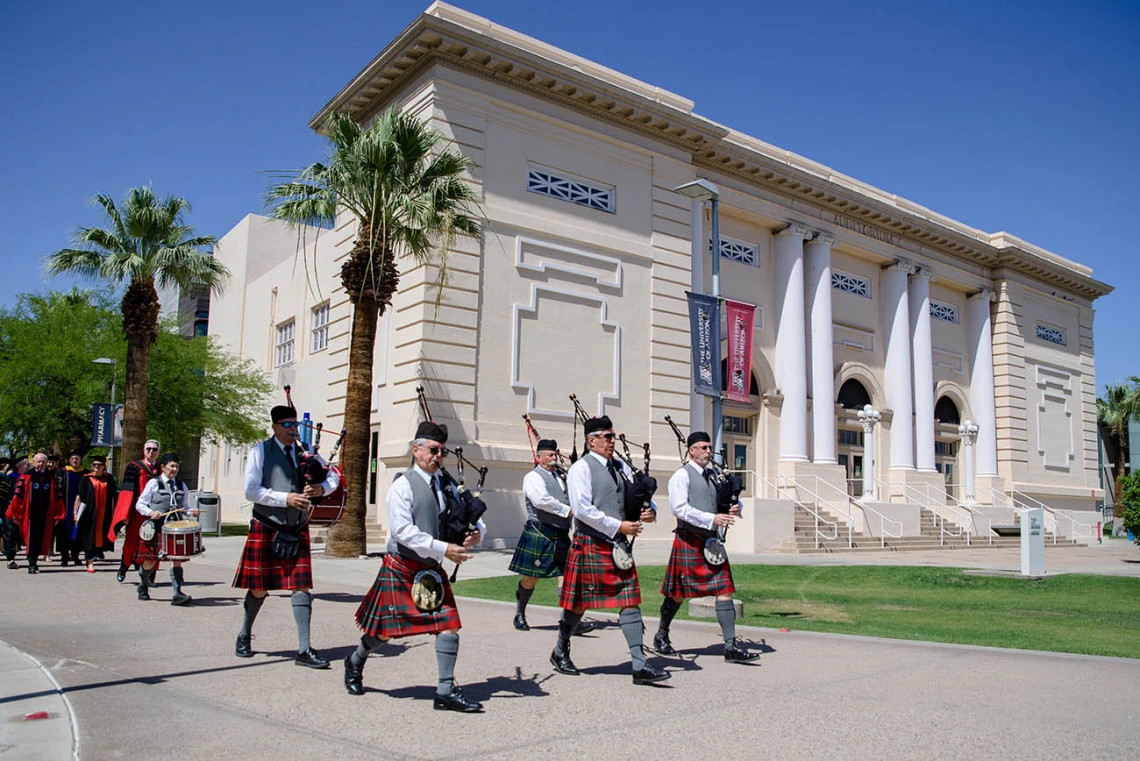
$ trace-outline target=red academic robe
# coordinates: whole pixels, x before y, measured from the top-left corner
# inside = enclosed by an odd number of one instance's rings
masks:
[[[20,526],[26,550],[29,542],[31,513],[30,509],[32,490],[30,473],[25,473],[17,479],[12,500],[6,512],[6,518]],[[46,557],[50,555],[54,525],[64,518],[66,508],[58,487],[58,478],[49,478],[50,490],[48,509],[39,555]]]
[[[153,468],[144,460],[128,463],[125,469],[123,480],[116,502],[108,538],[113,542],[122,526],[126,524],[125,539],[121,557],[128,563],[133,562],[139,542],[139,527],[145,519],[135,510],[135,506],[147,482],[158,475],[157,465]]]

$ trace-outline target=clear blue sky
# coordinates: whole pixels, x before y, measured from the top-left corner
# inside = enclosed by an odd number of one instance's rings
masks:
[[[698,113],[987,231],[1005,230],[1088,266],[1118,290],[1095,304],[1098,387],[1140,372],[1140,355],[1131,345],[1138,296],[1136,212],[1140,157],[1140,6],[1134,2],[835,2],[578,2],[562,4],[497,0],[463,0],[467,10],[696,101]],[[223,235],[248,212],[259,211],[264,169],[293,168],[323,156],[323,143],[307,128],[308,119],[424,8],[428,0],[368,2],[236,1],[184,3],[52,2],[5,2],[0,18],[6,39],[0,56],[5,110],[0,136],[4,151],[0,203],[4,275],[0,280],[0,307],[12,304],[16,293],[48,289],[39,272],[44,255],[67,244],[75,226],[101,222],[86,201],[98,191],[120,198],[129,186],[151,183],[159,193],[177,193],[194,204],[190,221],[200,232]]]

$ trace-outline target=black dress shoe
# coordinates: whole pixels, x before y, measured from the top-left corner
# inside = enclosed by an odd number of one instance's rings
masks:
[[[140,584],[137,588],[137,599],[141,601],[147,601],[151,600],[149,593],[148,588],[146,584]]]
[[[464,697],[458,688],[453,687],[452,691],[447,695],[439,695],[438,693],[434,696],[433,707],[436,710],[447,710],[468,713],[472,713],[483,712],[483,705],[478,702],[470,700]]]
[[[253,656],[253,652],[251,649],[251,634],[239,634],[236,639],[235,648],[235,655],[244,658],[248,658]]]
[[[644,668],[634,671],[632,676],[634,685],[649,684],[664,681],[669,679],[671,675],[667,672],[657,669],[652,666],[647,664]]]
[[[665,655],[674,655],[677,653],[676,649],[672,646],[668,632],[660,630],[654,635],[653,648],[658,654]]]
[[[530,629],[528,622],[523,614],[517,614],[513,620],[513,625],[516,630],[523,631],[529,631]]]
[[[126,571],[121,568],[116,572],[116,581],[120,583],[124,582],[126,575]]]
[[[173,596],[171,602],[171,606],[179,606],[188,605],[192,601],[192,597],[183,593],[178,593]]]
[[[596,630],[598,627],[598,623],[582,620],[578,625],[571,636],[582,636],[590,633]]]
[[[28,573],[31,574],[38,574],[39,570],[37,565],[29,565],[28,569]]]
[[[18,563],[14,560],[12,560],[7,562],[7,568],[11,570],[14,570],[18,568]]]
[[[550,661],[557,672],[567,675],[579,675],[580,672],[572,661],[568,652],[560,655],[556,651],[552,651],[550,657]]]
[[[69,563],[69,561],[66,557],[61,560],[61,567],[68,567]]]
[[[362,683],[362,667],[358,668],[353,662],[352,654],[349,654],[344,661],[344,684],[347,692],[352,695],[359,696],[364,694],[364,689]]]
[[[724,661],[731,663],[746,663],[754,661],[760,658],[760,653],[754,653],[738,648],[734,645],[726,645],[724,652]]]
[[[295,665],[316,669],[327,669],[330,665],[330,661],[323,659],[314,649],[311,648],[297,653],[294,661]]]

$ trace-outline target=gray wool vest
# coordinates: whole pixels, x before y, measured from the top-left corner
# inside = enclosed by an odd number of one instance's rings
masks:
[[[682,467],[688,468],[689,484],[688,497],[687,501],[690,506],[703,512],[716,514],[716,493],[711,483],[705,480],[701,474],[694,473],[687,465]],[[678,528],[704,536],[712,536],[714,532],[694,525],[678,518]]]
[[[413,469],[409,469],[402,474],[411,488],[413,497],[412,504],[412,519],[417,528],[437,539],[439,538],[439,503],[429,484]],[[423,557],[414,551],[396,542],[397,553],[404,557],[424,563],[436,563],[433,559]]]
[[[570,517],[563,517],[546,511],[534,505],[527,498],[528,517],[544,524],[568,530],[570,526]],[[569,504],[569,498],[560,481],[550,472],[540,466],[536,466],[535,470],[541,478],[549,495],[564,504]]]
[[[275,441],[273,436],[261,443],[263,459],[261,486],[274,491],[289,493],[293,491],[293,467],[289,462],[282,448]],[[303,512],[293,508],[259,505],[254,508],[279,526],[298,526]]]
[[[624,521],[624,500],[626,484],[624,476],[617,474],[617,484],[612,477],[608,469],[593,456],[588,455],[583,458],[590,470],[592,498],[592,505],[605,515],[619,521]],[[606,541],[612,541],[611,537],[605,535],[579,521],[576,528],[584,533]],[[615,466],[620,468],[620,463],[615,462]]]
[[[185,510],[186,506],[183,502],[182,482],[176,479],[168,482],[161,478],[157,478],[156,495],[153,508],[163,512],[176,509],[180,511]],[[167,520],[181,520],[185,517],[179,512],[166,517]]]

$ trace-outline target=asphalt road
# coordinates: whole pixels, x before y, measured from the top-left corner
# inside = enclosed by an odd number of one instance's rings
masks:
[[[741,635],[768,651],[756,666],[727,665],[721,660],[716,625],[677,621],[672,636],[683,657],[654,659],[674,676],[661,687],[632,686],[624,640],[610,616],[590,615],[607,624],[594,636],[574,639],[573,657],[585,673],[578,678],[554,674],[547,661],[555,635],[556,610],[531,608],[531,633],[511,629],[512,605],[460,599],[464,626],[457,675],[467,694],[487,703],[485,715],[459,715],[431,710],[436,670],[431,637],[415,637],[370,659],[365,671],[365,697],[345,694],[340,663],[358,639],[352,615],[380,561],[315,559],[314,645],[334,662],[333,670],[315,671],[294,666],[295,631],[288,599],[275,595],[266,604],[254,630],[256,658],[234,658],[233,643],[240,621],[240,592],[231,588],[233,541],[206,539],[211,552],[186,567],[192,606],[172,608],[165,569],[151,603],[136,602],[133,586],[115,583],[110,563],[95,575],[46,565],[38,576],[0,568],[0,639],[38,660],[62,687],[78,726],[78,757],[86,761],[157,758],[185,760],[297,758],[376,759],[537,759],[560,756],[661,761],[705,757],[752,759],[1119,759],[1136,757],[1135,740],[1126,729],[1135,723],[1140,704],[1140,661],[741,628]],[[28,662],[5,670],[0,659],[0,759],[65,758],[70,754],[45,756],[47,746],[23,733],[11,713],[60,696],[28,680],[39,673]],[[71,732],[57,705],[56,730]],[[649,639],[656,627],[646,610]]]

